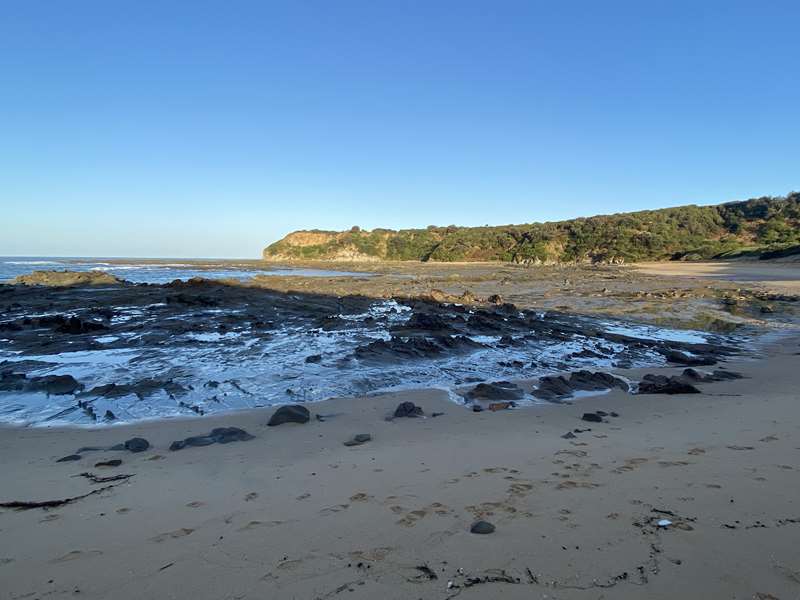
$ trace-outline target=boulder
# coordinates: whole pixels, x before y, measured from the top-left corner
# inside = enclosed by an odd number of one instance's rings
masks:
[[[40,392],[44,392],[50,395],[62,395],[73,394],[80,391],[85,387],[70,375],[49,375],[47,376],[29,378],[25,389],[27,391]]]
[[[307,408],[301,405],[289,405],[285,406],[282,406],[273,414],[268,423],[268,426],[275,426],[287,423],[307,423],[310,419],[310,414]]]
[[[603,423],[603,416],[595,412],[589,412],[582,415],[581,420],[589,422],[599,423]]]
[[[405,401],[398,405],[394,413],[394,418],[413,417],[417,417],[424,416],[424,412],[422,408],[409,401]]]
[[[150,448],[150,444],[146,439],[138,437],[134,437],[124,442],[124,449],[129,451],[133,453],[137,453],[145,451]]]
[[[524,395],[524,391],[516,385],[512,383],[504,381],[489,383],[479,383],[465,394],[465,398],[472,401],[503,401],[518,400],[522,399]]]
[[[470,532],[474,534],[482,534],[480,535],[490,534],[495,531],[495,526],[487,521],[480,520],[472,524],[470,528]]]
[[[649,374],[644,376],[643,380],[639,383],[638,394],[668,394],[672,395],[679,394],[697,394],[701,393],[699,389],[680,376],[669,376]]]

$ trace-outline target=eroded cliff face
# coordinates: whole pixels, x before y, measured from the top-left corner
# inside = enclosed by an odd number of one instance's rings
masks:
[[[590,217],[558,222],[484,227],[435,227],[401,230],[376,229],[368,232],[357,227],[343,232],[311,230],[294,232],[264,249],[263,258],[270,261],[323,260],[355,262],[400,261],[475,262],[499,261],[538,265],[595,263],[616,264],[627,262],[661,260],[699,260],[740,257],[775,258],[800,255],[800,193],[792,193],[784,197],[767,197],[711,206],[688,206]]]

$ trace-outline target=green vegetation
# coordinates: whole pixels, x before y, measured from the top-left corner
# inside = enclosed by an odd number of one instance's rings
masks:
[[[697,260],[745,255],[769,257],[784,256],[800,252],[800,193],[791,193],[785,197],[766,197],[712,206],[689,206],[592,217],[558,222],[486,227],[434,227],[395,231],[383,229],[364,231],[357,227],[345,232],[295,232],[265,249],[263,258],[276,260],[297,259],[359,259],[444,261],[503,261],[523,263],[624,262],[655,260]]]

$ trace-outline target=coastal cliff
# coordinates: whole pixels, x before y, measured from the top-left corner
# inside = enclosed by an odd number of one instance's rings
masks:
[[[499,261],[529,264],[593,263],[618,263],[653,260],[700,260],[743,257],[776,258],[800,255],[800,193],[793,192],[784,197],[765,197],[710,206],[687,206],[590,217],[557,222],[481,227],[433,226],[423,229],[390,230],[386,229],[362,230],[358,226],[344,232],[315,230],[295,231],[264,249],[263,260],[278,262],[306,260],[361,262],[390,261],[427,261],[460,262]]]

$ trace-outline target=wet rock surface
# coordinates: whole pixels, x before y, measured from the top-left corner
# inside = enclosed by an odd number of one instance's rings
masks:
[[[586,370],[572,372],[569,376],[548,376],[540,379],[536,388],[531,393],[537,398],[549,401],[556,401],[571,397],[577,392],[603,391],[616,388],[625,391],[629,391],[629,385],[625,380],[604,372],[594,372]]]
[[[524,390],[515,384],[504,381],[489,383],[480,383],[466,393],[464,396],[467,400],[473,401],[506,401],[521,400],[525,394]]]
[[[391,388],[440,386],[458,388],[473,382],[472,399],[484,403],[560,401],[578,393],[624,386],[593,369],[661,364],[675,358],[691,366],[722,359],[737,352],[725,338],[688,336],[686,341],[656,338],[659,331],[554,311],[522,310],[498,297],[482,304],[475,294],[430,294],[423,298],[378,298],[278,291],[195,278],[163,285],[141,284],[71,287],[2,286],[0,328],[0,419],[40,422],[110,423],[162,415],[206,415],[227,410],[320,400],[333,396],[353,396]],[[499,384],[510,379],[534,379],[548,373],[570,371],[572,376],[543,376],[532,395]],[[26,394],[41,394],[48,399],[27,404]],[[581,368],[590,366],[594,375],[579,375]]]

